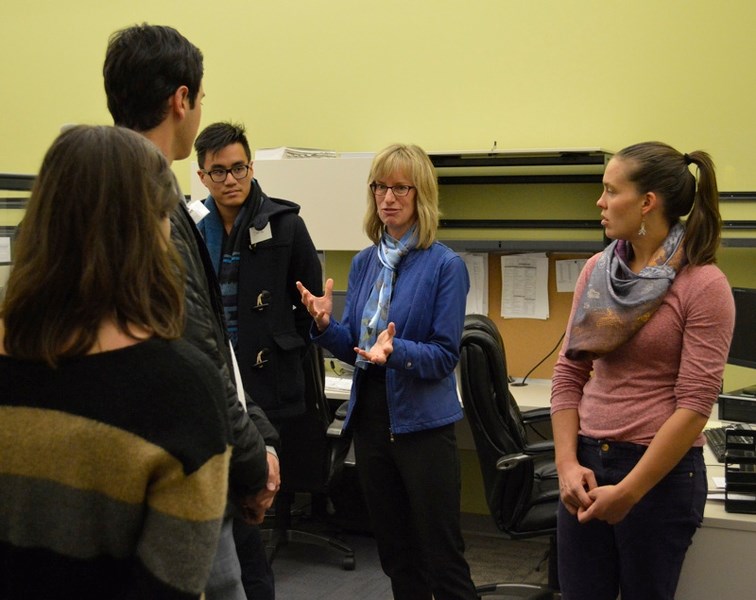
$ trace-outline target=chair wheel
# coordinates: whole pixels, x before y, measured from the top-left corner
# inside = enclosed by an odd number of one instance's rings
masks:
[[[353,557],[345,557],[342,562],[342,566],[343,570],[345,570],[350,571],[355,570],[356,565],[355,558]]]

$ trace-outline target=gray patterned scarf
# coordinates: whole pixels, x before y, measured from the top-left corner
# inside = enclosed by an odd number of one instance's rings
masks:
[[[627,266],[629,244],[623,240],[616,240],[604,250],[591,274],[575,312],[565,355],[572,360],[591,360],[609,353],[630,339],[651,317],[661,304],[666,293],[676,275],[686,262],[684,250],[684,226],[678,221],[671,229],[662,245],[646,267],[636,274]]]

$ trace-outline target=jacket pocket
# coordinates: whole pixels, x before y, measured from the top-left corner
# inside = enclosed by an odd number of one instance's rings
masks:
[[[304,348],[305,344],[304,340],[295,332],[286,332],[275,334],[273,336],[274,341],[279,348],[283,351],[291,351]]]

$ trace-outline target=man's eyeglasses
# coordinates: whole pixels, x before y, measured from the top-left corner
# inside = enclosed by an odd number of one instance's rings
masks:
[[[221,183],[225,182],[229,172],[237,181],[245,178],[249,172],[250,166],[245,164],[239,164],[241,165],[236,165],[228,169],[218,168],[214,168],[209,171],[203,170],[201,171],[209,176],[212,181],[216,183]]]
[[[403,185],[388,186],[383,184],[373,182],[369,186],[375,196],[384,197],[390,189],[395,197],[402,197],[407,196],[411,189],[416,189],[415,186]]]

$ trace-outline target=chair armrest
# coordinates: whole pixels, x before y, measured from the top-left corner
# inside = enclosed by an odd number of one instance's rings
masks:
[[[541,408],[533,409],[521,413],[522,422],[526,432],[527,439],[529,443],[539,443],[542,441],[548,441],[553,440],[553,430],[549,406]]]
[[[335,419],[343,421],[346,417],[349,403],[348,399],[339,405],[335,412]]]
[[[550,411],[550,407],[542,407],[521,412],[523,423],[526,425],[534,424],[540,422],[549,421],[551,418]]]
[[[334,438],[340,438],[343,434],[343,426],[344,420],[334,419],[330,424],[327,429],[326,433],[327,437]]]
[[[344,466],[354,467],[356,463],[354,452],[354,445],[350,433],[343,430],[344,423],[347,412],[349,401],[344,401],[337,409],[333,420],[329,426],[326,433],[327,437],[331,439],[331,473],[329,477],[329,486],[336,479]]]
[[[343,427],[348,405],[348,401],[345,401],[339,406],[335,412],[335,416],[327,429],[327,437],[338,438],[343,435]]]
[[[497,460],[496,465],[497,470],[501,470],[504,471],[512,469],[523,463],[533,461],[537,455],[533,455],[521,453],[516,453],[503,456]]]
[[[529,443],[525,446],[523,450],[525,454],[535,456],[540,456],[544,454],[554,453],[554,440],[544,440],[541,441]]]
[[[553,453],[554,449],[553,441],[549,440],[530,444],[524,448],[524,452],[506,455],[498,459],[496,465],[496,469],[504,471],[509,470],[523,463],[533,461],[546,455]]]

